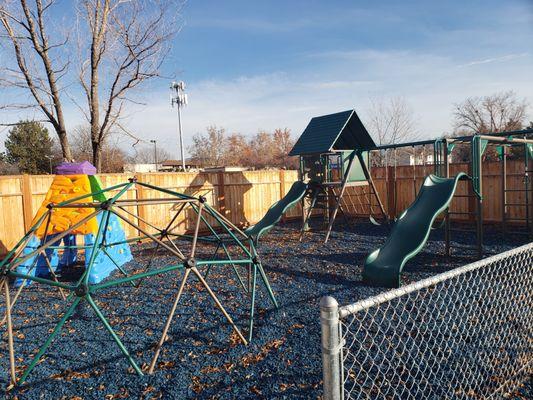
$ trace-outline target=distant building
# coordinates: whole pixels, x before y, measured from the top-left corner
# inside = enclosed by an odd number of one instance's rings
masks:
[[[160,170],[161,166],[162,165],[158,164],[157,167],[155,163],[148,163],[144,164],[138,163],[126,163],[128,164],[124,164],[123,168],[124,172],[129,173],[145,173],[156,172]]]
[[[434,162],[434,155],[432,154],[426,154],[425,157],[421,154],[417,154],[416,158],[412,155],[409,156],[409,165],[424,165],[433,164]],[[448,154],[448,163],[452,163],[452,156]]]
[[[239,172],[246,171],[249,169],[245,167],[229,166],[223,166],[221,167],[207,167],[202,169],[203,171],[208,172]]]
[[[432,164],[433,162],[433,154],[417,154],[415,160],[415,156],[411,154],[410,156],[409,154],[409,165],[417,165]]]
[[[170,172],[182,171],[182,160],[164,160],[160,166],[159,171]],[[195,170],[199,170],[199,165],[190,159],[186,159],[185,163],[185,167],[186,171]]]

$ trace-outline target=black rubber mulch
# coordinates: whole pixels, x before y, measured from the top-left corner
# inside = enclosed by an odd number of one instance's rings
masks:
[[[368,253],[384,242],[388,229],[360,222],[349,227],[338,225],[327,245],[323,244],[323,232],[309,233],[302,243],[298,242],[297,223],[279,226],[261,242],[259,253],[280,305],[279,309],[273,309],[263,289],[259,293],[254,340],[248,347],[240,343],[206,294],[194,280],[187,287],[170,332],[170,339],[163,348],[155,375],[139,377],[135,374],[89,306],[80,307],[67,324],[42,361],[35,369],[24,386],[11,391],[8,397],[30,399],[207,398],[260,398],[273,399],[316,398],[321,395],[321,355],[318,301],[323,295],[332,295],[343,305],[380,293],[382,289],[367,287],[361,281],[361,264]],[[127,285],[98,292],[96,300],[138,363],[145,369],[153,354],[153,345],[159,338],[165,319],[177,290],[180,274],[169,273],[145,281],[139,290]],[[23,294],[14,312],[18,373],[28,363],[29,357],[44,340],[65,307],[57,292],[33,284]],[[473,260],[473,253],[459,249],[451,259],[445,258],[441,231],[435,231],[422,252],[407,264],[402,279],[405,284],[463,265]],[[210,275],[209,281],[231,314],[237,319],[239,326],[246,331],[247,303],[230,268],[216,267]],[[525,242],[523,237],[501,236],[496,230],[488,228],[485,233],[487,255],[499,253]],[[0,356],[0,385],[6,388],[8,363],[7,346],[4,339]],[[133,262],[129,269],[140,267],[143,261],[154,256],[149,252],[140,253],[136,248],[138,266]],[[154,258],[154,266],[164,266],[173,259],[165,255]],[[454,238],[456,244],[472,244],[473,237]],[[201,254],[208,254],[211,249],[203,245]],[[524,390],[528,393],[531,385],[527,384]]]

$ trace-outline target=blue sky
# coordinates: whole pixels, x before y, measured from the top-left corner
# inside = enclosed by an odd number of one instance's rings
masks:
[[[172,51],[164,67],[163,74],[187,82],[190,105],[182,113],[187,145],[192,135],[214,124],[230,131],[251,135],[262,129],[289,127],[296,138],[312,116],[355,108],[364,121],[369,112],[371,100],[402,96],[414,111],[417,128],[422,137],[435,137],[452,130],[452,105],[470,96],[480,96],[511,89],[533,105],[533,0],[485,1],[264,1],[218,1],[188,0],[182,11],[182,29],[175,39]],[[177,154],[176,116],[169,104],[168,79],[150,83],[141,93],[146,105],[131,107],[128,127],[146,140],[156,138],[172,153]],[[66,107],[69,127],[82,123],[82,117],[73,105]],[[71,3],[63,1],[63,8]],[[528,113],[533,120],[531,106]]]

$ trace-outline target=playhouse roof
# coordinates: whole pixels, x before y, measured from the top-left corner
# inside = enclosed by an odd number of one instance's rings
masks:
[[[317,154],[338,150],[353,150],[357,149],[368,150],[376,146],[369,134],[354,110],[349,110],[341,112],[312,118],[311,120],[289,154],[292,156],[296,155]]]

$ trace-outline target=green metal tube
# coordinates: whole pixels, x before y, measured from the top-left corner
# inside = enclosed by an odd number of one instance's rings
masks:
[[[247,291],[247,290],[246,286],[237,269],[234,263],[232,262],[231,265],[233,270],[237,277],[239,281],[239,282],[245,291],[246,293]],[[225,253],[230,261],[233,261],[233,260],[230,255],[225,244],[222,243],[222,247],[223,247]]]
[[[212,227],[211,224],[210,225],[202,214],[201,218],[202,220],[217,240],[220,240],[220,238],[216,232]],[[198,212],[198,210],[195,204],[193,203],[191,203],[191,208],[197,212]],[[205,208],[209,209],[210,214],[212,214],[210,210],[210,209],[209,205],[205,204]]]
[[[76,286],[69,285],[64,283],[58,282],[44,278],[37,277],[19,273],[14,271],[8,271],[7,274],[8,276],[13,277],[29,280],[48,285],[56,287],[59,287],[68,290],[74,290]]]
[[[258,265],[254,264],[253,269],[253,274],[251,292],[250,316],[249,319],[249,328],[248,339],[249,343],[252,339],[253,331],[254,320],[255,302],[256,289],[257,273],[257,266]]]
[[[250,259],[242,259],[240,260],[200,260],[195,263],[199,266],[207,265],[211,264],[216,265],[239,264],[243,264],[245,265],[250,263],[253,261]]]
[[[49,215],[50,211],[44,213],[30,229],[16,245],[8,252],[4,258],[0,263],[0,268],[4,267],[4,266],[16,252],[19,247],[25,241],[29,240],[30,236],[35,232],[42,223],[45,217]]]
[[[88,283],[89,276],[92,270],[95,259],[100,250],[100,246],[102,238],[102,232],[105,230],[103,229],[106,223],[102,224],[102,220],[108,221],[109,217],[109,210],[103,210],[103,214],[94,243],[90,258],[85,271],[83,282],[86,284]]]
[[[144,235],[142,236],[140,236],[128,239],[121,241],[110,243],[107,244],[108,247],[124,244],[128,244],[134,242],[141,241],[146,239],[149,238],[148,236]]]
[[[226,225],[220,218],[220,217],[217,212],[208,205],[206,205],[206,209],[210,212],[210,215],[214,217],[220,225],[224,227],[225,228],[227,232],[238,244],[245,253],[252,259],[252,255],[248,250],[236,236]]]
[[[137,226],[132,222],[127,219],[126,219],[113,208],[111,208],[110,211],[111,212],[117,216],[123,221],[127,224],[138,230],[142,233],[146,235],[152,240],[157,243],[161,244],[162,248],[163,247],[179,258],[184,260],[184,256],[183,256],[167,245],[153,235],[150,234],[138,226]]]
[[[131,183],[127,182],[125,183],[117,184],[117,185],[97,191],[98,192],[93,192],[71,199],[56,204],[56,206],[62,206],[70,204],[86,198],[96,196],[104,193],[110,191],[115,190],[119,188],[127,185],[131,185]],[[95,208],[97,208],[99,203],[95,203]]]
[[[128,276],[129,277],[120,278],[115,280],[102,283],[90,286],[90,293],[94,293],[98,290],[114,286],[144,278],[156,275],[165,273],[184,268],[183,264],[178,264],[162,268],[141,273]]]
[[[103,251],[116,267],[123,275],[127,277],[129,276],[127,272],[122,268],[122,266],[117,263],[109,253],[104,246],[102,249]],[[132,285],[134,285],[133,282]]]
[[[25,261],[45,250],[61,239],[69,234],[80,226],[84,224],[92,218],[97,216],[101,210],[97,210],[76,223],[66,231],[63,232],[56,237],[40,246],[35,250],[26,255],[12,264],[10,268],[14,268],[21,264]]]
[[[262,280],[268,292],[269,296],[275,307],[275,309],[279,307],[276,299],[274,294],[267,277],[261,263],[259,263],[258,266],[259,271],[262,278]]]
[[[69,249],[85,249],[90,248],[93,246],[83,245],[62,245],[64,246],[59,245],[57,246],[49,246],[48,249],[56,249],[60,250]]]
[[[138,375],[142,376],[143,374],[141,370],[131,356],[128,351],[118,337],[109,323],[93,300],[89,294],[85,296],[85,298],[93,309],[108,331],[111,335],[113,339],[128,361]]]
[[[200,241],[208,242],[213,243],[218,243],[216,242],[220,241],[215,238],[203,236],[198,236],[197,240]],[[194,237],[191,235],[183,234],[171,233],[167,233],[168,236],[174,236],[183,238],[187,239],[191,239]]]
[[[194,197],[190,196],[177,192],[172,191],[168,189],[162,188],[143,182],[136,182],[138,185],[152,189],[161,192],[179,197],[183,199],[187,199],[194,200],[198,201],[198,199]]]

